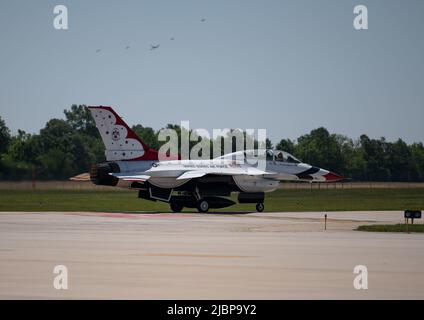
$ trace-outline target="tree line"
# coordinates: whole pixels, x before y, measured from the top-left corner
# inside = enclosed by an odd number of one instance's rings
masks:
[[[38,134],[31,134],[19,129],[17,135],[12,135],[4,120],[0,116],[0,180],[30,180],[35,173],[38,179],[66,179],[83,172],[88,172],[91,165],[105,160],[103,143],[89,111],[84,105],[72,105],[69,110],[64,110],[65,119],[50,119]],[[401,139],[393,142],[386,141],[384,137],[377,139],[371,139],[366,135],[362,135],[355,140],[340,134],[329,133],[327,129],[320,127],[294,140],[282,139],[273,146],[272,142],[267,140],[266,147],[287,151],[303,161],[320,167],[329,169],[342,175],[358,181],[396,181],[415,182],[424,181],[424,147],[423,142],[408,144]],[[131,128],[151,147],[157,149],[164,143],[158,139],[159,130],[137,124]],[[178,125],[168,124],[166,128],[175,130],[181,135],[181,129]],[[191,141],[190,148],[198,142]]]

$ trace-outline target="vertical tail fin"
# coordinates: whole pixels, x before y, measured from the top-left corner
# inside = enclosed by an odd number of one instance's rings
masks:
[[[93,118],[99,131],[105,147],[106,161],[133,160],[158,160],[158,154],[156,150],[150,149],[110,106],[89,106]]]

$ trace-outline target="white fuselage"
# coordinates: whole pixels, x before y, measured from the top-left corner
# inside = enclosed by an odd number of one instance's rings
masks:
[[[209,173],[232,176],[235,182],[240,189],[245,192],[267,192],[274,191],[278,186],[280,180],[295,181],[304,181],[296,174],[309,170],[313,166],[303,163],[287,163],[275,161],[266,161],[266,172],[244,162],[226,159],[214,159],[210,160],[182,160],[160,161],[120,161],[116,162],[120,168],[122,174],[144,174],[150,176],[149,182],[158,187],[165,188],[174,188],[182,185],[191,179],[177,179],[187,171],[200,170],[207,174]],[[312,178],[305,181],[325,181],[323,177],[328,171],[320,168],[316,173],[311,175]],[[122,181],[119,186],[124,187],[129,185]]]

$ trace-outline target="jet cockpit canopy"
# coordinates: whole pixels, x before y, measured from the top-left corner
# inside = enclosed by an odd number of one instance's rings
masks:
[[[274,150],[268,149],[267,152],[267,161],[272,161],[290,163],[300,163],[302,162],[291,154],[287,152],[280,150]]]
[[[216,159],[227,159],[243,161],[247,159],[258,159],[258,157],[264,159],[266,158],[267,161],[272,161],[290,163],[295,163],[293,164],[301,163],[301,161],[289,153],[284,151],[278,150],[266,149],[248,149],[250,150],[239,151],[231,153],[219,157]]]

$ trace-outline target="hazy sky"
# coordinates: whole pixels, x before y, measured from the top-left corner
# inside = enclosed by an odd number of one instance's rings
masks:
[[[68,1],[21,1],[1,0],[0,5],[0,115],[15,134],[18,128],[37,133],[51,117],[63,118],[63,110],[72,104],[113,105],[130,125],[138,123],[158,129],[169,123],[178,123],[182,120],[189,120],[192,128],[267,128],[270,139],[276,142],[281,138],[295,138],[319,126],[355,138],[364,133],[374,137],[386,136],[390,141],[400,137],[409,142],[424,141],[424,0],[397,1],[379,0],[368,1],[318,0],[266,1],[234,0]],[[369,12],[369,30],[358,31],[353,28],[353,7],[358,4],[366,4]],[[69,30],[56,30],[53,26],[53,7],[58,4],[65,4],[69,11]],[[157,50],[150,51],[150,44],[161,44]]]

